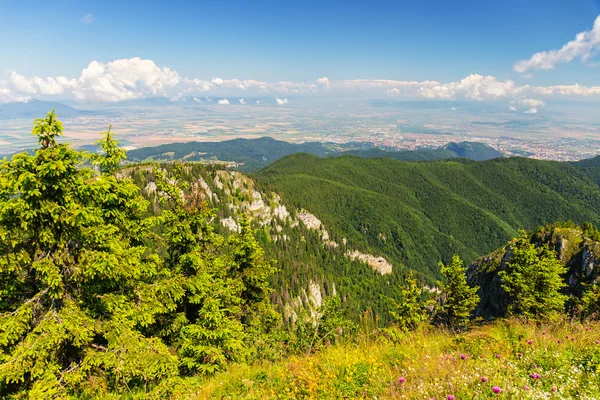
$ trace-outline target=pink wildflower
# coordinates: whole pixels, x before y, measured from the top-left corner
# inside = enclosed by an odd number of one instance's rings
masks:
[[[493,392],[497,394],[501,393],[502,391],[502,389],[500,387],[496,386],[495,385],[492,389]]]
[[[488,378],[484,376],[482,376],[481,379],[482,382],[484,383],[488,382]]]
[[[398,379],[398,383],[405,383],[406,379],[403,377],[399,377]]]

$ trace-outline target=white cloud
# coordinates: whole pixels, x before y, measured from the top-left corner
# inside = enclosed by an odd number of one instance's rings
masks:
[[[533,107],[523,112],[526,114],[536,114],[538,110],[536,109],[538,108]]]
[[[600,96],[600,86],[593,87],[576,85],[536,86],[519,86],[510,80],[499,80],[495,77],[472,74],[461,80],[443,83],[434,80],[418,81],[408,81],[377,79],[333,80],[323,77],[311,82],[268,82],[255,80],[227,79],[214,77],[210,80],[195,78],[181,78],[177,72],[165,67],[160,67],[151,60],[136,58],[115,60],[107,63],[92,61],[77,78],[57,77],[25,77],[14,71],[9,72],[9,82],[4,84],[4,98],[8,98],[6,92],[10,90],[11,97],[28,98],[36,96],[70,96],[79,102],[115,102],[152,96],[163,96],[176,100],[189,96],[199,96],[202,92],[218,98],[237,97],[247,98],[247,96],[271,94],[279,105],[287,104],[289,94],[300,95],[354,96],[359,95],[375,97],[390,96],[414,99],[466,99],[477,100],[500,99],[514,100],[516,108],[541,108],[545,103],[540,98],[554,96]],[[202,103],[215,102],[208,99]]]
[[[515,112],[519,110],[517,108],[513,106],[509,106],[509,110]]]
[[[180,81],[179,75],[168,68],[160,68],[151,60],[144,60],[137,57],[129,59],[120,59],[105,64],[94,60],[82,71],[81,75],[72,85],[72,93],[76,100],[84,101],[115,102],[152,96],[166,96],[168,89],[177,85]]]
[[[568,63],[579,57],[582,61],[586,62],[600,51],[600,16],[598,16],[595,21],[592,29],[577,34],[575,38],[564,45],[561,49],[557,50],[544,51],[533,54],[530,59],[518,61],[513,68],[516,72],[523,73],[530,70],[548,70],[553,69],[558,63]]]
[[[8,87],[8,83],[5,81],[0,81],[0,104],[11,102],[25,102],[31,99],[27,96],[15,93]]]
[[[529,108],[537,107],[541,107],[545,106],[545,102],[537,99],[520,99],[522,100],[518,100],[518,104],[525,107],[531,107]]]
[[[321,86],[327,89],[331,88],[330,87],[330,82],[328,78],[326,77],[322,77],[318,79],[317,79],[316,83]]]
[[[455,99],[458,97],[463,97],[475,100],[492,99],[505,97],[519,94],[521,89],[512,81],[508,80],[504,81],[498,81],[494,76],[484,76],[476,74],[471,74],[459,82],[452,82],[445,84],[440,84],[420,87],[418,91],[419,96],[431,99]]]
[[[85,24],[92,24],[95,20],[95,18],[93,14],[89,13],[82,17],[82,22]]]
[[[218,100],[218,104],[221,105],[228,105],[230,104],[228,100],[226,99],[220,99],[222,100]]]
[[[246,100],[244,98],[240,98],[239,101],[240,104],[244,105],[246,104]]]

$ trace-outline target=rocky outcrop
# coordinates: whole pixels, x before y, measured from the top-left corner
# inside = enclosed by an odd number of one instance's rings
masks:
[[[539,245],[547,244],[550,248],[555,250],[557,257],[567,268],[567,272],[564,278],[567,285],[566,292],[576,296],[581,296],[585,284],[596,284],[600,282],[600,243],[586,236],[582,228],[578,227],[546,227],[533,234],[531,238],[532,243]],[[512,254],[509,245],[475,261],[467,270],[467,281],[472,286],[479,286],[480,302],[475,312],[475,316],[487,319],[503,316],[506,308],[506,300],[501,287],[502,283],[497,273],[505,269],[510,260]]]

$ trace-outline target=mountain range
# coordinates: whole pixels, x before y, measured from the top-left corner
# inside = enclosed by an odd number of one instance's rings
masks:
[[[308,142],[297,144],[274,139],[269,137],[263,137],[258,139],[236,139],[219,142],[194,142],[167,144],[153,147],[148,147],[132,150],[128,154],[128,160],[137,162],[144,161],[170,161],[175,160],[198,161],[223,161],[239,163],[244,163],[238,168],[242,171],[255,171],[287,155],[298,153],[306,153],[321,157],[347,154],[367,158],[391,158],[404,161],[427,161],[454,158],[467,158],[475,160],[485,160],[493,158],[502,157],[502,153],[485,144],[470,142],[450,143],[442,147],[433,149],[425,148],[412,151],[388,151],[375,147],[370,143],[362,143],[352,142],[344,144],[313,142]]]

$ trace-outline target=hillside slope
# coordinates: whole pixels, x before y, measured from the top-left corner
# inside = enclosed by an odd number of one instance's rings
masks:
[[[413,151],[386,151],[378,148],[374,148],[372,143],[358,143],[352,142],[343,144],[315,142],[293,143],[278,140],[268,137],[264,137],[257,139],[237,139],[218,142],[194,142],[169,144],[132,150],[128,154],[128,161],[170,161],[175,160],[198,161],[213,161],[217,160],[227,162],[243,163],[238,169],[242,171],[255,171],[285,156],[297,153],[306,153],[321,157],[341,155],[353,155],[366,158],[391,158],[406,161],[427,161],[454,158],[467,158],[475,160],[485,160],[503,156],[503,154],[484,144],[467,142],[457,143],[451,143],[436,149],[421,149]]]
[[[452,254],[457,253],[468,262],[495,249],[517,234],[518,229],[532,229],[554,221],[569,220],[579,223],[590,222],[596,225],[600,223],[600,187],[584,171],[569,164],[521,158],[496,159],[482,162],[470,162],[465,160],[409,163],[388,159],[367,159],[347,156],[323,159],[305,154],[296,154],[285,158],[258,172],[258,181],[281,195],[283,200],[318,215],[334,234],[346,237],[361,250],[383,255],[391,261],[396,271],[409,268],[419,271],[430,279],[439,278],[438,261],[448,262]]]

